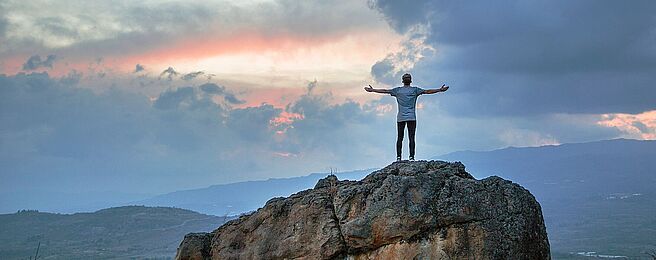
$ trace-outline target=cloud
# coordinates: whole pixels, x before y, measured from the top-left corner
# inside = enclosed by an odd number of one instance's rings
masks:
[[[173,109],[177,108],[181,106],[189,106],[194,105],[197,100],[195,96],[194,89],[191,87],[182,87],[175,90],[163,92],[157,99],[154,104],[154,107],[161,109]]]
[[[402,43],[400,51],[388,54],[384,59],[377,62],[371,67],[371,73],[377,81],[391,85],[398,84],[401,80],[402,75],[412,70],[415,64],[426,56],[430,56],[435,54],[435,50],[432,46],[425,44],[427,31],[427,27],[418,25],[408,30]]]
[[[311,93],[313,89],[317,86],[318,81],[315,78],[315,80],[308,83],[307,88],[307,92],[310,93]]]
[[[84,1],[72,1],[65,5],[44,1],[25,2],[11,1],[4,4],[4,7],[15,15],[8,17],[9,25],[13,32],[9,44],[13,45],[21,41],[30,45],[41,45],[48,48],[63,48],[81,44],[93,44],[117,37],[121,38],[132,34],[134,40],[141,40],[137,46],[143,44],[145,39],[139,36],[148,35],[152,37],[165,35],[187,30],[197,32],[202,29],[207,21],[211,21],[212,12],[203,4],[187,4],[183,2],[153,3],[131,3],[123,5],[118,5],[106,3],[91,4]]]
[[[169,67],[161,72],[158,78],[158,81],[165,77],[168,81],[172,81],[176,78],[178,78],[185,81],[189,81],[194,79],[200,76],[204,75],[208,76],[206,78],[209,82],[212,78],[217,75],[213,74],[207,74],[202,71],[196,71],[187,73],[183,73],[176,71],[173,67]],[[225,97],[230,99],[231,101],[235,101],[235,103],[239,103],[238,99],[234,97]],[[139,67],[136,68],[143,70],[143,66]],[[137,66],[141,66],[138,63]]]
[[[245,101],[238,98],[233,94],[229,93],[225,93],[224,96],[225,101],[232,104],[241,104],[245,103]]]
[[[326,151],[337,144],[325,138],[328,132],[334,138],[344,139],[351,145],[362,147],[370,145],[360,138],[349,136],[352,131],[345,129],[357,117],[366,117],[367,112],[359,110],[356,103],[332,105],[326,102],[326,97],[308,96],[289,108],[306,115],[309,120],[299,117],[289,121],[276,123],[274,119],[287,112],[268,104],[243,108],[232,108],[228,99],[218,102],[212,97],[231,94],[224,87],[209,83],[198,86],[179,87],[162,92],[155,99],[116,88],[97,93],[82,85],[71,85],[58,78],[52,78],[46,73],[19,74],[11,76],[0,75],[0,144],[0,162],[2,179],[13,181],[0,183],[3,190],[21,187],[68,189],[85,190],[103,189],[160,192],[221,182],[303,174],[336,162],[325,156],[347,161],[358,149],[342,154]],[[295,161],[281,161],[277,153],[296,153]],[[291,125],[297,129],[281,135],[278,131]],[[354,161],[351,165],[365,165],[365,161]],[[316,136],[301,129],[314,129]],[[320,144],[312,149],[300,149],[314,146],[310,143]]]
[[[400,33],[408,34],[417,26],[426,28],[424,44],[435,48],[435,52],[416,61],[412,66],[415,83],[429,87],[445,83],[453,85],[446,97],[439,103],[450,113],[463,116],[532,115],[555,113],[638,113],[656,108],[656,89],[652,87],[656,77],[656,47],[653,43],[656,32],[656,6],[650,1],[633,1],[627,4],[610,1],[507,1],[500,3],[485,2],[414,1],[411,5],[404,1],[379,0],[372,2],[372,7],[384,14],[390,25]],[[379,81],[390,82],[388,75],[396,76],[392,62],[404,58],[391,56],[372,67],[372,73]]]
[[[173,80],[173,78],[178,76],[180,73],[176,71],[173,67],[168,67],[168,68],[160,73],[159,78],[160,80],[164,75],[169,81]]]
[[[40,189],[48,186],[63,190],[71,189],[82,190],[106,189],[119,190],[139,190],[138,185],[149,191],[174,190],[177,185],[191,185],[201,178],[217,183],[231,179],[231,175],[212,176],[212,172],[234,172],[240,169],[253,169],[253,166],[231,162],[219,154],[240,147],[257,150],[259,145],[240,138],[241,133],[250,129],[227,128],[223,122],[230,118],[226,105],[214,102],[194,87],[185,87],[163,92],[153,103],[147,96],[127,92],[116,87],[96,94],[84,86],[72,86],[45,73],[19,74],[12,76],[0,75],[0,148],[0,160],[2,180],[13,179],[0,185],[3,190],[30,187]],[[28,183],[38,180],[34,187]],[[190,168],[184,165],[195,165]]]
[[[215,104],[212,98],[214,96],[224,96],[225,105],[241,104],[245,102],[236,97],[235,94],[227,90],[224,86],[219,86],[213,83],[206,83],[196,87],[180,87],[175,89],[162,92],[153,104],[155,108],[162,109],[179,109],[183,107],[190,109],[194,109],[200,106],[222,106],[219,104]]]
[[[191,72],[183,75],[181,78],[186,81],[191,80],[199,76],[204,74],[204,72],[202,71],[197,71],[195,72]]]
[[[395,111],[379,107],[394,107],[394,99],[386,95],[364,104],[351,101],[337,102],[330,93],[307,92],[284,107],[277,107],[266,103],[248,107],[235,107],[228,96],[240,100],[226,87],[211,83],[170,88],[152,98],[143,94],[128,91],[129,87],[117,87],[96,91],[84,81],[72,85],[61,78],[54,78],[45,73],[20,73],[12,76],[0,75],[0,178],[8,181],[0,183],[0,188],[7,191],[24,188],[66,190],[113,190],[129,192],[162,192],[243,180],[300,175],[323,170],[328,166],[350,169],[382,166],[394,158]],[[600,117],[575,115],[546,116],[536,119],[510,117],[473,119],[453,116],[440,112],[437,103],[427,101],[440,96],[421,96],[422,108],[418,112],[417,154],[421,159],[461,149],[487,149],[505,146],[576,141],[592,138],[605,139],[622,133],[616,128],[598,124]],[[517,133],[529,139],[516,140]]]
[[[146,68],[144,66],[140,64],[136,64],[135,67],[134,73],[137,73],[142,71]]]
[[[221,95],[225,98],[223,99],[230,104],[242,104],[246,102],[236,97],[234,93],[231,92],[226,90],[224,86],[219,86],[213,83],[206,83],[199,86],[199,88],[203,91],[208,94],[215,95]]]
[[[289,39],[298,39],[299,42],[312,41],[330,36],[347,34],[354,31],[367,31],[372,27],[380,27],[380,21],[376,14],[367,9],[363,2],[343,0],[336,2],[315,2],[283,0],[266,1],[255,4],[230,1],[215,1],[197,2],[179,1],[157,2],[127,2],[123,4],[99,3],[92,4],[86,1],[74,0],[65,4],[46,1],[33,1],[29,2],[9,1],[3,7],[14,15],[6,17],[9,34],[5,45],[0,50],[0,57],[37,50],[57,50],[59,54],[71,59],[78,59],[96,55],[109,57],[135,55],[182,45],[200,45],[210,42],[215,45],[238,37],[244,38],[243,32],[250,32],[251,36],[257,36],[266,42],[273,42],[285,46],[290,41],[271,41],[282,35]],[[240,41],[241,44],[249,45],[249,41]]]
[[[209,94],[220,94],[224,92],[225,91],[225,87],[219,86],[215,84],[211,83],[207,83],[199,86],[200,89],[205,92]]]
[[[4,39],[5,37],[7,25],[7,21],[4,17],[4,15],[3,13],[1,17],[0,15],[0,39]]]
[[[83,73],[79,72],[75,70],[71,70],[67,75],[63,76],[60,80],[61,83],[67,85],[75,85],[79,83],[83,76]],[[104,74],[100,74],[103,75],[99,77],[104,77]]]
[[[604,114],[598,122],[599,125],[616,128],[622,132],[622,136],[627,138],[648,139],[656,139],[656,110],[652,110],[637,114]]]
[[[273,107],[272,105],[264,104],[257,107],[249,107],[241,109],[232,110],[225,126],[232,129],[239,129],[243,131],[242,134],[244,138],[256,142],[269,143],[273,137],[273,134],[270,128],[270,121],[281,113],[281,109]]]
[[[38,55],[32,55],[23,65],[23,70],[35,70],[42,67],[53,68],[53,64],[56,59],[56,55],[48,55],[45,60],[42,60],[40,56]]]

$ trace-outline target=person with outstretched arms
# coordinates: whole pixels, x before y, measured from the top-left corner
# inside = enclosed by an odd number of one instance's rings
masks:
[[[409,160],[413,161],[415,154],[415,142],[416,120],[416,101],[418,96],[424,94],[433,94],[446,91],[450,88],[444,84],[440,89],[423,89],[415,86],[411,86],[412,78],[410,74],[406,73],[402,77],[403,86],[390,89],[375,89],[370,85],[364,88],[367,92],[372,92],[390,95],[396,97],[398,109],[397,118],[397,136],[396,147],[397,161],[400,161],[402,157],[402,144],[404,137],[405,128],[407,125],[408,130],[409,144],[409,152],[410,150]]]

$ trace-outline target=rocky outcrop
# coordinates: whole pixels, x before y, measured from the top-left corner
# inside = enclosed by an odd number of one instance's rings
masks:
[[[439,161],[419,161],[415,162],[396,162],[369,175],[361,181],[340,181],[332,175],[320,180],[313,189],[302,191],[287,198],[273,198],[264,207],[251,214],[243,216],[227,223],[211,233],[203,234],[197,233],[186,235],[178,250],[177,259],[538,259],[550,259],[549,245],[540,206],[532,195],[521,186],[495,176],[480,180],[473,178],[461,163],[451,163]]]

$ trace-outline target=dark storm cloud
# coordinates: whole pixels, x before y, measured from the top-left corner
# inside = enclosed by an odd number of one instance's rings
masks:
[[[43,61],[40,56],[41,55],[32,55],[23,65],[23,70],[35,70],[43,67],[52,68],[53,64],[56,59],[56,55],[48,55]]]
[[[383,13],[390,24],[401,33],[406,33],[419,25],[428,28],[426,43],[436,48],[435,54],[425,57],[412,68],[415,83],[438,87],[443,81],[453,85],[449,96],[439,101],[450,113],[476,116],[488,114],[529,115],[548,113],[611,113],[615,112],[636,113],[656,108],[656,88],[652,87],[656,79],[656,15],[656,5],[651,1],[494,1],[463,2],[459,1],[394,1],[381,0],[372,2],[372,6]],[[394,69],[389,60],[383,60],[372,67],[372,74],[381,81],[396,83]]]

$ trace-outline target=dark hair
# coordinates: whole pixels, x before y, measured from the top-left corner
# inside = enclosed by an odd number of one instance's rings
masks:
[[[409,73],[405,73],[402,77],[402,82],[405,83],[411,83],[412,81],[411,79],[411,75]]]

